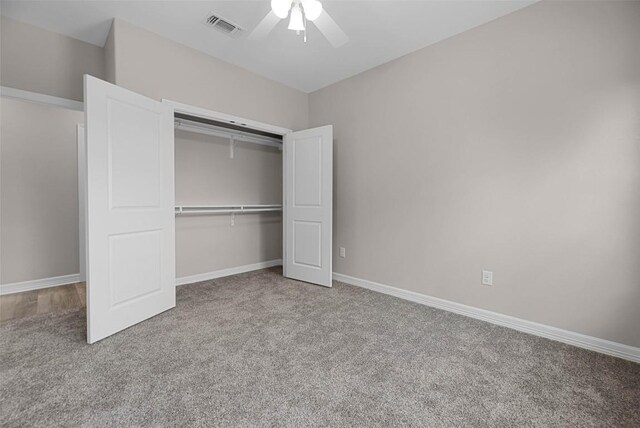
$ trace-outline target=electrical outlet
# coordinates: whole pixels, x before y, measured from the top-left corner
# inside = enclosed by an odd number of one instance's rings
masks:
[[[482,270],[482,284],[490,286],[493,285],[493,272],[491,271]]]
[[[346,258],[346,249],[344,247],[340,247],[339,250],[339,256],[342,258]]]

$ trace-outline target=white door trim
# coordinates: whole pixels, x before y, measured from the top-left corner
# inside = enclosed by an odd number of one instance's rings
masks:
[[[166,99],[162,99],[162,102],[172,107],[175,112],[226,123],[236,126],[246,127],[246,128],[270,133],[283,136],[293,131],[285,128],[257,121],[203,108]]]

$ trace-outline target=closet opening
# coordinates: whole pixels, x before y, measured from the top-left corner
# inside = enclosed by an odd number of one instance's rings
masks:
[[[176,274],[179,284],[195,282],[200,277],[212,277],[229,269],[241,271],[255,269],[255,265],[267,267],[283,264],[283,225],[282,221],[283,201],[283,135],[250,127],[245,121],[233,119],[223,121],[198,115],[174,112],[175,188]]]

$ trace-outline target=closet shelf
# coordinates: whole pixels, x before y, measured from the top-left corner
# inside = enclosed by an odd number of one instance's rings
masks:
[[[281,140],[267,136],[260,136],[241,131],[225,129],[221,127],[209,125],[183,119],[176,119],[174,122],[175,128],[196,133],[230,139],[232,142],[236,141],[262,145],[277,148],[282,151],[282,140]]]
[[[184,205],[175,207],[175,214],[177,215],[200,214],[198,215],[206,214],[210,215],[225,214],[246,214],[263,212],[282,211],[282,205],[255,204],[257,205]]]

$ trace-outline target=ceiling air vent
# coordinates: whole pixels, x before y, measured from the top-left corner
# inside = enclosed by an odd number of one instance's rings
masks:
[[[228,20],[220,17],[212,12],[201,22],[205,25],[227,35],[234,38],[238,38],[244,30],[244,29]]]

